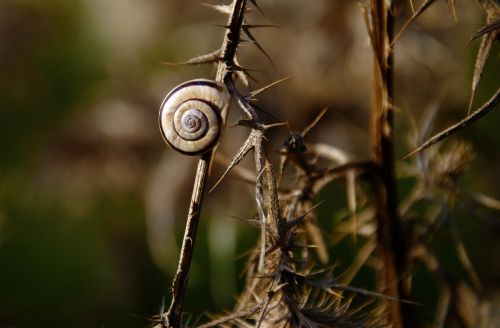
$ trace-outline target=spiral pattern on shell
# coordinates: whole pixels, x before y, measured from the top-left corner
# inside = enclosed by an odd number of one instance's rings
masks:
[[[224,85],[218,82],[204,79],[197,79],[183,83],[172,90],[165,98],[161,106],[159,114],[159,123],[163,138],[171,147],[180,152],[187,155],[197,155],[205,153],[217,145],[222,135],[224,124],[221,112],[227,105],[230,97]]]

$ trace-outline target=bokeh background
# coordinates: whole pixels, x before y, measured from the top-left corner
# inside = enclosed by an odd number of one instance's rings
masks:
[[[213,77],[213,66],[175,67],[163,65],[215,50],[222,40],[225,17],[195,0],[1,0],[0,5],[0,327],[145,327],[169,300],[169,289],[176,263],[196,160],[172,152],[162,141],[157,125],[157,112],[163,97],[176,84],[195,77]],[[329,0],[302,1],[276,0],[260,1],[265,17],[254,10],[250,15],[255,23],[276,24],[282,27],[259,30],[254,33],[274,61],[275,67],[249,42],[240,49],[242,65],[256,70],[254,89],[290,74],[296,76],[262,95],[258,104],[298,130],[328,105],[329,112],[310,137],[311,141],[330,143],[346,151],[355,160],[369,157],[368,137],[371,71],[371,51],[361,11],[357,1]],[[484,15],[475,1],[460,1],[457,5],[458,21],[451,17],[444,1],[439,1],[404,34],[396,47],[396,92],[398,135],[397,155],[401,157],[414,146],[412,137],[426,108],[436,107],[435,132],[466,115],[471,79],[478,42],[468,44],[470,35],[483,25]],[[252,186],[230,177],[207,196],[185,306],[193,324],[204,312],[218,312],[230,308],[243,283],[244,254],[256,243],[257,232],[231,217],[253,217]],[[494,210],[484,217],[458,213],[459,227],[484,286],[483,296],[497,306],[500,302],[499,216]],[[477,155],[460,184],[500,199],[499,113],[494,111],[479,122],[455,136],[471,142]],[[499,85],[498,45],[493,51],[477,95],[476,107],[487,99]],[[345,212],[345,197],[341,186],[328,189],[328,201],[319,210],[319,220],[331,220]],[[231,157],[248,132],[243,127],[228,128],[220,154]],[[267,151],[274,162],[288,130],[280,128],[271,133]],[[336,252],[338,265],[348,265],[354,253],[347,243]],[[453,256],[453,248],[444,243],[440,246],[445,258]],[[401,5],[397,27],[408,18],[408,11]],[[228,121],[235,122],[243,115],[234,107]],[[213,184],[223,168],[216,166],[209,184]],[[461,269],[452,259],[449,268]],[[324,234],[334,239],[334,229]]]

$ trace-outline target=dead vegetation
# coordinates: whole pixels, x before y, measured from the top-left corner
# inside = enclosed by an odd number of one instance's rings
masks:
[[[236,176],[254,185],[255,216],[241,220],[260,231],[261,237],[248,259],[245,288],[237,298],[234,308],[226,313],[216,315],[201,327],[420,327],[432,324],[416,313],[428,304],[417,304],[412,286],[412,277],[417,267],[424,267],[434,278],[439,289],[432,321],[433,327],[488,327],[487,303],[480,298],[481,283],[461,238],[454,215],[456,205],[465,204],[498,209],[497,201],[479,193],[462,189],[457,182],[474,158],[473,146],[456,140],[443,145],[433,145],[446,138],[453,139],[453,133],[468,126],[496,107],[500,98],[500,89],[475,111],[464,109],[465,118],[431,137],[431,125],[436,115],[436,108],[420,123],[411,147],[416,147],[403,161],[397,158],[394,150],[396,138],[407,139],[395,134],[394,117],[395,58],[399,54],[394,49],[404,32],[425,12],[431,9],[436,1],[358,1],[372,50],[373,72],[365,72],[372,82],[370,121],[370,151],[363,160],[354,159],[348,152],[330,144],[308,142],[308,136],[328,110],[317,109],[318,117],[297,131],[288,126],[289,134],[278,154],[272,153],[266,146],[270,129],[283,129],[287,121],[273,118],[273,108],[260,108],[256,101],[262,91],[272,93],[275,83],[247,94],[253,72],[238,59],[241,42],[256,45],[266,58],[279,64],[279,58],[271,58],[253,34],[254,29],[271,28],[273,24],[252,24],[252,15],[265,15],[265,2],[235,0],[229,5],[209,5],[215,10],[228,16],[224,40],[220,48],[208,54],[195,57],[179,64],[217,64],[215,79],[225,84],[233,100],[232,112],[240,110],[244,117],[236,123],[248,130],[248,137],[226,165],[225,171],[214,187],[224,188],[224,177]],[[179,268],[173,287],[171,308],[157,318],[158,327],[181,327],[183,297],[187,284],[190,263],[210,165],[217,155],[211,151],[202,155],[199,161]],[[335,182],[345,187],[347,216],[335,229],[339,239],[351,237],[361,244],[347,271],[337,273],[332,242],[323,231],[315,213],[325,196],[324,191]],[[478,1],[486,15],[486,23],[470,39],[482,39],[473,74],[469,109],[473,107],[475,96],[488,58],[498,37],[500,10],[497,0]],[[437,231],[445,231],[466,275],[462,279],[450,274],[429,245]],[[367,290],[352,284],[353,277],[366,265],[376,272],[376,283]],[[253,155],[254,174],[244,174],[237,169],[243,158]],[[398,191],[398,177],[412,178],[413,186],[402,198]],[[408,12],[406,23],[396,24],[395,12]],[[447,5],[453,19],[459,19],[454,1],[448,0]]]

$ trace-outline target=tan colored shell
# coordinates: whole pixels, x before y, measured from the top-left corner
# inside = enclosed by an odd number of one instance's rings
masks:
[[[198,155],[206,152],[216,146],[222,135],[224,123],[220,112],[227,106],[230,97],[224,85],[218,82],[204,79],[197,79],[183,83],[172,90],[165,98],[161,106],[159,114],[159,125],[164,139],[171,147],[180,152],[187,155]]]

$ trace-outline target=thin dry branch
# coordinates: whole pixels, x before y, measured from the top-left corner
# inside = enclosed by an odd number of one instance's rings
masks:
[[[394,37],[390,43],[391,48],[394,44],[399,38],[404,31],[427,9],[437,0],[425,0],[417,10],[413,13],[412,17],[408,20],[406,22],[400,30]]]
[[[189,270],[193,254],[202,201],[205,186],[208,175],[208,170],[210,163],[212,153],[211,151],[201,156],[199,160],[194,183],[192,196],[187,219],[185,233],[183,239],[178,267],[172,286],[172,300],[168,311],[164,316],[162,313],[163,322],[161,323],[162,327],[171,328],[181,327],[182,323],[182,309],[184,297],[189,275]]]
[[[372,175],[370,181],[375,196],[374,203],[377,226],[377,241],[383,264],[382,268],[382,288],[386,289],[387,296],[397,299],[409,299],[409,290],[406,289],[402,279],[405,274],[408,263],[407,248],[401,221],[398,214],[398,205],[395,175],[393,100],[394,91],[393,84],[393,72],[394,54],[391,48],[393,42],[394,18],[390,6],[387,1],[371,0],[371,21],[372,45],[374,61],[373,88],[373,104],[371,114],[371,140],[375,164],[377,168]],[[389,302],[387,306],[389,323],[394,327],[409,327],[415,325],[412,308],[399,302]],[[416,13],[410,22],[423,12],[433,1],[426,1]]]
[[[498,19],[490,23],[488,23],[482,27],[471,36],[470,41],[471,42],[480,37],[491,32],[500,30],[500,19]]]
[[[500,88],[498,88],[494,95],[481,107],[460,121],[453,125],[447,128],[435,135],[430,138],[426,141],[420,146],[416,149],[410,153],[404,156],[403,160],[416,154],[438,142],[439,142],[458,131],[470,125],[479,119],[493,109],[494,109],[500,100]]]
[[[172,299],[168,313],[160,315],[163,319],[161,323],[161,327],[170,328],[179,328],[182,324],[182,309],[184,296],[188,280],[190,267],[195,245],[196,235],[208,173],[212,159],[212,150],[201,156],[199,160],[193,188],[193,192],[190,204],[178,267],[172,286]],[[216,80],[220,82],[225,81],[226,77],[231,75],[234,70],[236,60],[235,58],[240,39],[240,33],[243,23],[246,4],[246,0],[233,0],[232,10],[228,22],[228,27],[222,44],[223,54],[222,59],[219,63],[217,69]],[[226,122],[228,108],[227,107],[222,110],[223,121]]]

